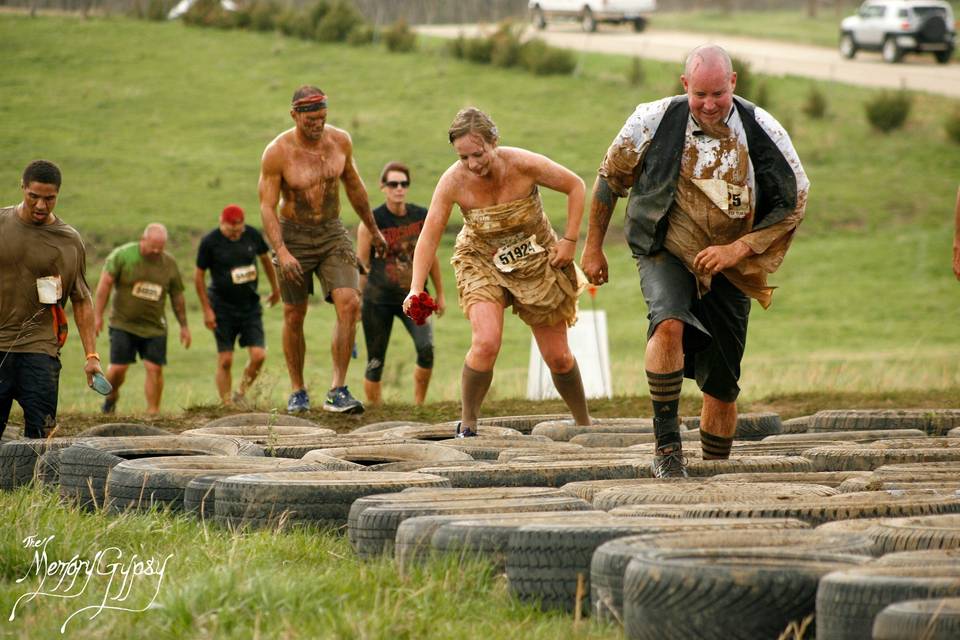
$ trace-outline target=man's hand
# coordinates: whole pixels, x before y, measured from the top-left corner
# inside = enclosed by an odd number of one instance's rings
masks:
[[[592,248],[588,245],[584,250],[581,256],[581,267],[590,282],[595,285],[601,285],[609,281],[608,263],[602,248]]]
[[[95,318],[94,328],[95,330],[95,337],[98,337],[102,330],[103,326],[103,316],[98,314]]]
[[[191,334],[188,326],[180,326],[180,340],[181,344],[185,349],[189,349],[192,341]]]
[[[422,290],[417,290],[411,289],[405,298],[402,304],[403,313],[408,314],[412,299],[420,294]]]
[[[958,280],[960,280],[960,245],[955,244],[953,248],[953,270],[955,275]]]
[[[95,357],[88,357],[84,367],[84,372],[86,376],[88,387],[93,385],[93,375],[98,372],[102,374],[101,364],[99,358]]]
[[[573,262],[576,246],[577,244],[561,238],[551,249],[552,257],[550,261],[551,266],[562,269]]]
[[[273,289],[270,294],[265,300],[268,306],[271,307],[275,306],[280,300],[281,296],[279,289]]]
[[[693,262],[694,269],[702,274],[714,275],[734,266],[753,252],[748,245],[740,240],[736,240],[732,243],[725,245],[716,245],[705,248],[696,255]]]
[[[212,308],[207,307],[203,309],[204,323],[207,328],[211,330],[215,330],[217,326],[216,317],[214,312]]]
[[[436,297],[435,302],[437,306],[435,313],[437,317],[441,317],[444,313],[446,308],[445,297],[443,293],[438,293]]]
[[[371,232],[371,236],[370,240],[374,253],[377,257],[381,257],[385,256],[387,249],[387,243],[379,228],[374,227],[374,228]]]
[[[303,283],[303,272],[301,264],[285,247],[281,247],[277,252],[278,268],[280,277],[298,284]]]

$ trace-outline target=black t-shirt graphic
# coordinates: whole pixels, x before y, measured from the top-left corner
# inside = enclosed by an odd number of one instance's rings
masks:
[[[212,279],[207,292],[213,303],[222,302],[234,307],[251,307],[259,304],[259,297],[257,291],[258,271],[256,263],[258,256],[268,252],[269,248],[260,232],[247,224],[243,233],[238,240],[232,241],[223,235],[219,228],[213,230],[202,239],[198,249],[196,264],[198,268],[210,271]]]
[[[385,203],[373,211],[375,220],[387,243],[387,249],[384,257],[377,257],[371,250],[370,271],[364,294],[364,299],[370,303],[388,305],[401,305],[409,290],[412,278],[413,254],[427,214],[427,209],[419,206],[406,203],[406,216],[396,216],[389,211]]]

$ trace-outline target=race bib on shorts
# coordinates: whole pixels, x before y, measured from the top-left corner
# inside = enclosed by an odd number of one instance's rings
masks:
[[[497,269],[508,274],[523,264],[522,263],[530,257],[539,253],[543,253],[545,249],[537,243],[535,234],[516,243],[504,246],[499,248],[494,255],[494,263]]]
[[[738,219],[746,217],[750,212],[750,200],[749,185],[735,185],[719,179],[695,179],[691,181],[710,199],[712,203],[731,218]]]
[[[143,281],[139,281],[133,284],[132,295],[137,298],[153,302],[160,301],[163,293],[163,287],[158,284]]]
[[[42,304],[57,304],[62,296],[62,281],[59,275],[41,277],[36,280],[39,302]]]
[[[237,267],[231,270],[230,274],[233,283],[238,285],[255,281],[257,278],[257,272],[256,267],[253,263],[245,266]]]

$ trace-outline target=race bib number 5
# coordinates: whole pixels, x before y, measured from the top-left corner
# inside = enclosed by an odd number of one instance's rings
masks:
[[[159,284],[142,281],[139,281],[133,284],[132,295],[137,298],[149,301],[156,302],[161,299],[163,292],[163,287]]]
[[[500,247],[494,255],[494,263],[498,270],[505,273],[511,272],[521,265],[529,257],[539,253],[543,253],[546,250],[536,242],[535,234],[514,244]]]
[[[242,284],[255,281],[257,277],[257,271],[255,265],[251,264],[245,266],[237,267],[231,270],[231,279],[234,284]]]

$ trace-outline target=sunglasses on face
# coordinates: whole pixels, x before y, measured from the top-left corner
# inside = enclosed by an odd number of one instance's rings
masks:
[[[408,188],[411,182],[404,180],[406,181],[387,181],[383,184],[389,188],[394,189],[402,187],[403,188]]]

